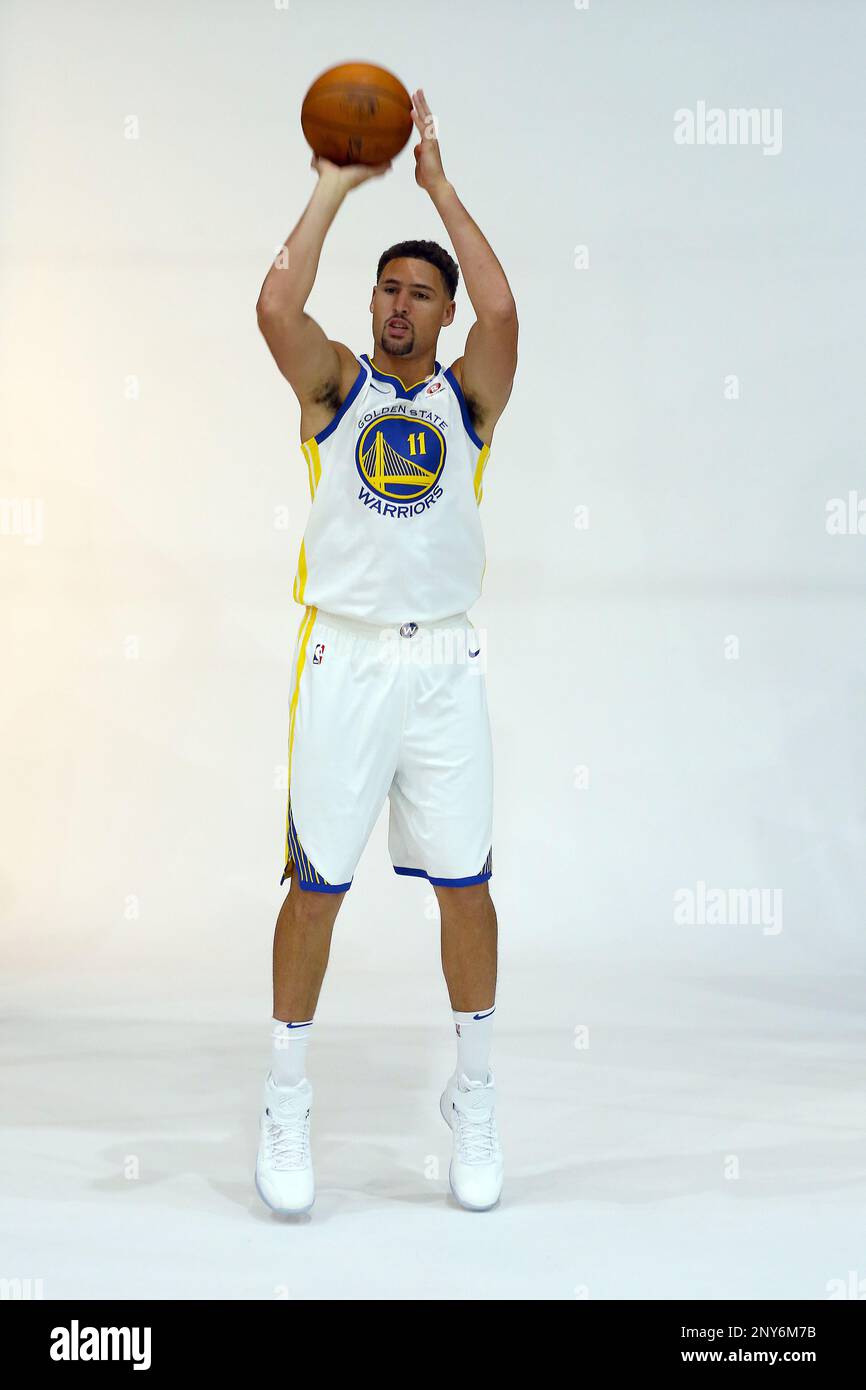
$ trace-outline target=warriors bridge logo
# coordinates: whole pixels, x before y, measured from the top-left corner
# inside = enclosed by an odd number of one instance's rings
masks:
[[[430,422],[400,414],[385,413],[372,421],[360,435],[355,450],[356,465],[364,485],[358,498],[376,510],[383,511],[373,498],[379,498],[398,505],[396,515],[422,511],[441,494],[441,488],[436,487],[444,466],[446,451],[444,436],[437,427]],[[384,509],[393,513],[394,507]]]

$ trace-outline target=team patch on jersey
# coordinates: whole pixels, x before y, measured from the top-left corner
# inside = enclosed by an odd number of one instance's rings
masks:
[[[360,434],[355,449],[356,466],[363,481],[372,492],[391,503],[409,503],[421,501],[432,493],[444,468],[446,449],[444,434],[430,422],[396,413],[377,416]]]

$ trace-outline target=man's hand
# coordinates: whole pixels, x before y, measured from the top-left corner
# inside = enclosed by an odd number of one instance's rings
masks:
[[[382,175],[392,168],[391,160],[374,166],[360,164],[340,166],[320,156],[314,154],[311,159],[311,166],[319,175],[320,179],[330,182],[346,193],[368,179]]]
[[[447,183],[442,164],[439,142],[436,136],[435,119],[431,113],[422,89],[418,89],[412,96],[413,120],[421,138],[420,143],[413,148],[416,164],[415,177],[417,185],[429,192]]]

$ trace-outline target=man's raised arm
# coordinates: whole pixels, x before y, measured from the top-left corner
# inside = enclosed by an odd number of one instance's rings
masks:
[[[340,167],[314,156],[311,162],[319,177],[310,201],[271,267],[263,283],[256,307],[259,326],[279,369],[289,382],[302,405],[334,387],[339,390],[344,358],[349,349],[328,339],[322,329],[305,311],[304,307],[314,284],[325,236],[347,192],[368,179],[385,173],[391,164]]]
[[[467,337],[463,356],[452,365],[477,419],[478,436],[487,443],[510,395],[517,362],[518,322],[515,302],[502,265],[444,173],[434,119],[421,88],[413,94],[413,118],[421,139],[415,150],[417,184],[428,192],[449,234],[476,317]]]

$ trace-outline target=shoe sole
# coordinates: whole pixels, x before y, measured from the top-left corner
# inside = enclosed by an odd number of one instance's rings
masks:
[[[273,1212],[284,1215],[297,1215],[306,1214],[311,1211],[315,1201],[315,1196],[309,1204],[303,1207],[290,1207],[276,1206],[267,1198],[260,1185],[258,1179],[258,1175],[256,1172],[255,1177],[255,1184],[258,1194],[265,1205]]]
[[[449,1164],[449,1186],[454,1199],[463,1209],[473,1211],[486,1211],[491,1210],[498,1205],[501,1199],[501,1192],[494,1202],[483,1205],[471,1204],[462,1199],[455,1189],[452,1176],[452,1164]],[[453,1128],[448,1117],[445,1105],[447,1092],[443,1092],[440,1098],[440,1112],[444,1121],[453,1134]]]

